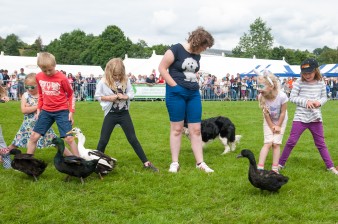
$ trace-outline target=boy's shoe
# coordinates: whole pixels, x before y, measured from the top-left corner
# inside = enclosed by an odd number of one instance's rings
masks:
[[[215,171],[208,167],[208,165],[204,162],[202,162],[198,165],[196,165],[196,169],[197,168],[206,172],[206,173],[210,173]]]
[[[155,167],[152,163],[149,162],[147,165],[144,165],[144,168],[148,170],[151,170],[155,172],[159,172],[159,169]]]
[[[338,170],[334,167],[332,167],[327,170],[336,175],[338,175]]]
[[[169,172],[173,173],[177,173],[179,171],[180,167],[178,162],[172,162],[170,165]]]

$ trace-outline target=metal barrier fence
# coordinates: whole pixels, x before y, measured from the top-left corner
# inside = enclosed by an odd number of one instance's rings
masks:
[[[241,90],[237,91],[234,89],[229,88],[224,90],[224,89],[205,88],[205,89],[200,90],[202,100],[207,101],[240,101],[256,100],[257,98],[257,90],[248,89],[246,90]]]
[[[201,95],[201,99],[205,101],[220,101],[227,100],[231,101],[242,100],[255,100],[257,95],[257,91],[253,92],[251,90],[247,90],[245,93],[231,89],[227,91],[220,91],[216,89],[216,91],[212,88],[206,88],[200,91]],[[145,101],[164,100],[165,96],[165,85],[159,85],[149,86],[145,84],[133,84],[133,87],[135,94],[134,100]],[[75,82],[70,84],[74,90],[74,94],[76,101],[94,101],[94,97],[96,89],[96,83],[77,83]],[[19,100],[22,94],[26,91],[24,84],[20,83],[17,81],[8,81],[6,85],[7,91],[9,96],[11,100]]]
[[[228,88],[223,90],[216,88],[205,88],[200,90],[201,98],[204,101],[246,101],[257,100],[257,90],[253,89],[240,90],[236,91],[235,89]],[[133,88],[135,93],[134,101],[145,101],[164,100],[165,96],[165,85],[160,85],[148,86],[145,84],[133,84]],[[94,97],[96,89],[96,83],[71,83],[76,101],[95,101]],[[26,91],[24,84],[17,81],[9,81],[2,86],[7,87],[8,95],[11,100],[19,100],[22,94]],[[338,100],[338,93],[334,96],[328,91],[328,98],[334,100]]]
[[[74,91],[74,95],[77,101],[93,101],[94,99],[95,92],[96,88],[96,83],[71,83],[71,85]],[[7,90],[8,97],[12,100],[20,100],[23,93],[26,91],[24,83],[16,81],[6,81],[8,82],[2,84],[2,86],[6,88]]]

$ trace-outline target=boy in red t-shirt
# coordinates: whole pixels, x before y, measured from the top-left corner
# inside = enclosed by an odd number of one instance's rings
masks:
[[[64,138],[69,145],[72,151],[72,154],[69,150],[65,149],[65,155],[73,155],[79,156],[78,148],[73,136],[67,133],[72,129],[72,125],[74,121],[73,114],[75,111],[75,99],[73,96],[73,91],[66,76],[62,73],[56,70],[55,71],[56,63],[55,57],[51,54],[46,52],[41,52],[38,57],[37,63],[42,72],[38,73],[36,76],[37,85],[39,94],[38,106],[36,115],[38,118],[27,145],[27,154],[34,154],[38,139],[45,134],[52,125],[56,121],[61,138]]]

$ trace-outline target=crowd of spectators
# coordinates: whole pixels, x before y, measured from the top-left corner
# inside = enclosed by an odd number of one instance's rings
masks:
[[[242,77],[238,72],[235,76],[228,73],[224,78],[218,78],[214,75],[202,73],[197,73],[196,76],[199,83],[201,96],[203,100],[214,100],[237,101],[250,101],[257,100],[257,81],[256,76],[246,76]],[[90,76],[85,78],[80,72],[74,75],[65,71],[60,71],[65,74],[74,90],[75,96],[77,101],[93,101],[96,88],[96,84],[100,81],[103,75],[94,76],[94,74],[90,74]],[[26,75],[22,67],[19,74],[16,69],[12,74],[8,74],[8,70],[4,69],[0,69],[0,84],[7,89],[9,98],[12,100],[19,100],[25,90],[24,87],[23,82]],[[137,75],[137,77],[133,74],[129,73],[128,76],[132,84],[145,84],[149,86],[162,85],[166,82],[160,74],[156,74],[156,70],[154,68],[149,75]],[[327,95],[329,99],[338,99],[338,77],[323,77],[327,87]],[[290,77],[281,79],[280,78],[282,90],[289,96],[292,89],[293,83],[297,78],[295,77]]]
[[[152,86],[156,84],[165,84],[165,81],[160,73],[158,76],[155,69],[153,69],[151,73],[152,74],[147,75],[143,75],[139,74],[136,79],[136,76],[130,73],[129,72],[128,77],[131,82],[131,84],[146,84],[150,86]]]
[[[246,76],[242,77],[238,72],[237,76],[228,74],[220,80],[215,76],[210,74],[198,74],[197,77],[199,81],[201,95],[203,100],[211,100],[246,101],[250,101],[257,100],[257,80],[256,76]],[[327,95],[329,99],[334,100],[338,100],[338,77],[332,77],[328,78],[323,76],[327,89]],[[289,98],[293,86],[293,82],[298,78],[296,77],[288,77],[286,78],[279,79],[282,91],[284,91]]]
[[[220,80],[215,75],[207,74],[201,74],[197,76],[199,82],[202,99],[207,100],[223,100],[236,101],[243,100],[241,101],[253,100],[257,100],[257,83],[256,76],[252,76],[250,77],[246,76],[242,78],[238,72],[236,76],[228,74]]]

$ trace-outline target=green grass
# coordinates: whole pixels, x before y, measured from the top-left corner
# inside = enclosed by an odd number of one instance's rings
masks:
[[[106,153],[118,159],[118,167],[101,181],[96,174],[87,177],[85,185],[81,185],[79,180],[74,178],[69,182],[63,182],[65,175],[58,172],[52,164],[56,149],[52,148],[37,150],[36,157],[45,160],[48,164],[46,171],[41,175],[38,182],[33,182],[31,178],[17,171],[0,169],[0,223],[153,223],[314,223],[338,224],[338,178],[327,171],[308,131],[303,134],[287,162],[287,168],[282,172],[291,179],[277,194],[263,192],[251,186],[247,178],[248,159],[235,159],[241,148],[249,148],[254,152],[257,158],[263,143],[262,122],[262,115],[256,102],[203,102],[203,118],[219,115],[228,116],[236,125],[237,134],[244,135],[235,152],[222,156],[223,147],[219,141],[208,144],[204,154],[205,160],[216,173],[207,174],[197,170],[189,142],[185,136],[182,140],[182,149],[180,155],[181,171],[175,175],[167,172],[170,162],[169,133],[169,121],[164,102],[131,102],[131,113],[137,135],[149,159],[160,169],[160,173],[153,173],[142,169],[142,164],[127,141],[121,128],[116,128],[111,137]],[[77,102],[74,126],[80,127],[86,136],[86,147],[94,149],[97,143],[103,118],[103,112],[97,102]],[[330,101],[322,108],[326,142],[333,160],[338,164],[337,135],[337,121],[338,101]],[[19,101],[0,104],[0,120],[7,145],[11,142],[22,121]],[[295,106],[289,102],[288,107],[289,116],[288,127],[282,143],[287,140],[293,117]],[[265,166],[270,167],[272,158],[270,153]]]

